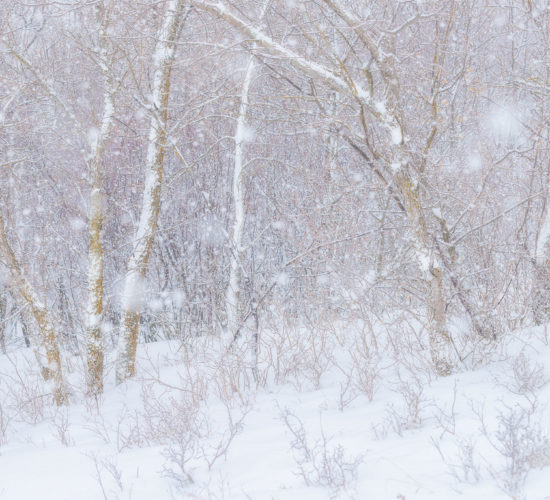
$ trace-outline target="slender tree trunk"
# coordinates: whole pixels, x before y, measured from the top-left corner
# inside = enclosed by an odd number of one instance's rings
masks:
[[[234,220],[230,243],[232,249],[229,281],[226,293],[226,307],[228,338],[229,342],[233,339],[241,323],[240,313],[242,308],[241,301],[241,273],[243,250],[244,221],[245,217],[243,164],[243,157],[246,138],[246,118],[249,104],[248,97],[250,85],[255,66],[253,56],[250,56],[248,63],[241,92],[241,101],[235,136],[235,150],[232,187],[233,197]]]
[[[0,286],[0,354],[6,354],[6,341],[7,319],[7,293],[1,283]]]
[[[103,180],[103,165],[105,149],[112,129],[114,114],[114,83],[107,66],[108,60],[105,44],[105,21],[101,28],[99,43],[99,59],[105,86],[101,126],[97,138],[92,145],[92,158],[90,164],[91,185],[89,221],[89,253],[88,276],[88,300],[86,316],[87,382],[88,393],[94,394],[103,392],[104,341],[102,333],[103,311],[103,255],[102,236],[104,191]]]
[[[535,282],[532,295],[533,311],[536,324],[542,324],[550,321],[550,205],[548,196],[547,195],[545,209],[542,224],[538,234],[536,245],[535,266]]]
[[[232,249],[229,281],[226,293],[226,304],[227,326],[226,341],[229,345],[237,336],[240,328],[244,326],[242,297],[242,275],[244,250],[243,245],[245,218],[244,177],[243,173],[245,145],[248,140],[247,119],[249,104],[249,93],[253,75],[255,70],[254,55],[250,55],[247,66],[241,90],[241,99],[235,135],[235,148],[232,189],[233,193],[233,200],[234,220],[230,243]],[[257,382],[257,367],[259,352],[259,326],[257,306],[253,298],[254,290],[250,290],[251,302],[250,307],[255,307],[253,314],[254,324],[251,337],[250,358],[253,376]],[[270,0],[265,0],[259,21],[263,20]]]
[[[0,212],[0,254],[10,274],[12,284],[29,308],[41,335],[41,341],[46,353],[47,365],[43,374],[46,378],[53,379],[53,395],[57,405],[63,405],[68,403],[68,394],[62,371],[60,352],[57,338],[51,318],[45,305],[39,299],[31,285],[25,277],[23,270],[10,245],[6,235],[4,221]]]
[[[168,5],[166,14],[153,57],[155,66],[153,83],[152,110],[146,162],[146,174],[141,213],[132,253],[128,261],[122,302],[122,318],[120,330],[116,371],[116,380],[119,384],[135,374],[135,362],[139,331],[139,325],[143,292],[143,283],[156,232],[161,201],[161,189],[165,149],[171,74],[175,53],[175,43],[184,12],[184,0],[171,0]]]

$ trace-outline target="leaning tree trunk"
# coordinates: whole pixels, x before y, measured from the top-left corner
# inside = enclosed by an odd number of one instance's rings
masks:
[[[135,362],[139,331],[139,325],[143,292],[143,283],[156,232],[161,201],[161,189],[165,149],[171,74],[175,53],[175,43],[183,16],[184,0],[170,0],[153,57],[155,66],[153,85],[152,110],[145,170],[146,174],[143,198],[139,224],[134,240],[133,250],[127,265],[122,303],[122,313],[116,369],[116,380],[119,384],[135,374]]]
[[[53,396],[57,405],[63,405],[68,403],[68,394],[62,371],[60,351],[52,320],[45,305],[39,299],[31,285],[25,276],[22,268],[10,245],[6,235],[4,221],[0,212],[0,255],[8,269],[11,279],[11,284],[22,298],[26,306],[28,306],[31,314],[37,325],[41,336],[41,342],[46,352],[47,365],[43,371],[43,377],[53,380]]]

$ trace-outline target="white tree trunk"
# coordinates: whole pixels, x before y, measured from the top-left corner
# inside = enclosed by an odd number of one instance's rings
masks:
[[[88,298],[86,314],[87,382],[88,392],[94,394],[103,392],[103,378],[104,350],[102,330],[103,314],[103,255],[102,236],[104,191],[103,180],[103,164],[105,151],[112,129],[114,117],[114,99],[115,87],[114,80],[109,70],[107,50],[105,44],[107,19],[104,17],[100,30],[98,48],[98,58],[105,85],[101,125],[96,138],[92,138],[90,168],[91,185],[90,198],[89,227]]]
[[[245,144],[247,137],[246,119],[249,102],[248,97],[250,85],[255,66],[253,56],[251,56],[248,62],[241,92],[241,101],[235,136],[235,148],[232,189],[233,198],[234,220],[230,241],[231,251],[231,260],[229,281],[226,293],[227,332],[228,342],[232,340],[241,323],[240,313],[242,308],[241,301],[241,273],[243,250],[243,241],[245,217],[244,183],[243,172],[243,157]]]
[[[145,183],[139,223],[133,246],[133,250],[127,265],[122,303],[122,316],[118,346],[118,354],[116,368],[116,382],[120,383],[135,374],[135,361],[139,330],[139,324],[144,281],[147,267],[157,228],[161,199],[161,189],[165,148],[171,75],[175,52],[175,43],[183,15],[185,1],[181,0],[171,0],[168,4],[165,17],[154,53],[154,70],[152,108],[145,172]]]
[[[0,354],[6,354],[6,346],[7,316],[7,292],[0,281]]]

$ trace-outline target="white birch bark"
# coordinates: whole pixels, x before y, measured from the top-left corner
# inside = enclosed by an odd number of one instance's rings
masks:
[[[104,92],[101,126],[96,138],[92,139],[89,164],[91,180],[89,222],[88,300],[86,311],[87,385],[90,392],[101,392],[103,385],[102,381],[103,365],[103,344],[101,328],[103,313],[103,256],[101,236],[103,217],[103,160],[106,144],[109,138],[114,118],[114,103],[115,83],[109,71],[107,50],[105,44],[106,34],[109,18],[106,14],[100,22],[97,56],[105,87]],[[33,75],[35,80],[62,109],[75,127],[81,134],[85,135],[81,126],[70,107],[61,98],[55,90],[31,63],[15,50],[10,48],[11,54],[19,60]],[[101,6],[98,2],[96,9],[99,20],[101,15]]]
[[[229,280],[225,299],[227,323],[224,342],[229,345],[235,340],[239,331],[244,325],[241,282],[244,251],[243,242],[245,223],[245,199],[244,194],[245,180],[243,171],[244,165],[245,144],[249,139],[249,132],[247,128],[247,119],[249,104],[249,92],[255,69],[254,57],[253,53],[248,60],[241,90],[241,97],[236,130],[234,139],[235,143],[232,190],[234,218],[230,241],[231,250],[232,248]],[[253,319],[251,347],[249,351],[252,369],[255,379],[257,378],[257,367],[259,351],[259,339],[258,316],[257,309],[252,312]],[[270,0],[265,0],[259,20],[262,21],[266,13]]]
[[[7,313],[7,295],[5,289],[0,281],[0,354],[6,354],[6,347]]]
[[[545,209],[541,226],[537,237],[536,246],[535,263],[536,261],[537,266],[543,266],[549,260],[550,248],[550,200],[547,193],[547,199]]]
[[[88,274],[88,302],[86,312],[87,383],[88,393],[103,393],[103,378],[104,350],[102,330],[103,312],[103,255],[102,236],[104,191],[103,180],[103,164],[105,151],[112,129],[114,117],[114,103],[115,83],[109,68],[109,64],[105,38],[108,21],[108,17],[104,16],[100,26],[97,55],[104,83],[104,92],[102,116],[100,129],[97,136],[91,145],[90,160],[89,164],[91,181],[89,221],[89,251]],[[102,14],[97,6],[98,16]]]
[[[154,52],[154,70],[151,118],[145,169],[145,184],[138,228],[134,238],[133,250],[127,265],[122,303],[122,316],[118,346],[118,353],[116,367],[116,380],[119,384],[135,374],[135,361],[139,331],[139,324],[143,291],[143,283],[156,232],[161,200],[161,189],[165,148],[171,74],[176,48],[175,43],[183,15],[185,2],[181,0],[170,0]]]
[[[231,258],[229,282],[226,292],[226,306],[228,341],[232,340],[240,325],[241,295],[241,271],[243,251],[243,241],[245,217],[244,183],[243,172],[243,158],[247,132],[246,127],[246,120],[249,102],[248,97],[250,85],[254,69],[254,56],[251,56],[248,62],[241,92],[241,100],[235,136],[235,150],[232,187],[234,219],[230,242],[232,252]]]

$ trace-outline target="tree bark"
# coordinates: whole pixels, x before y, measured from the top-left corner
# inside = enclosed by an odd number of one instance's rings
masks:
[[[63,405],[68,403],[68,393],[62,371],[60,351],[57,338],[51,318],[45,305],[39,299],[30,283],[25,276],[22,267],[8,241],[3,217],[0,212],[0,256],[7,267],[11,278],[12,285],[29,308],[41,335],[41,341],[46,353],[47,364],[43,372],[44,378],[53,380],[53,396],[57,405]]]
[[[155,66],[153,83],[152,110],[146,164],[146,174],[142,205],[138,229],[134,239],[133,251],[128,261],[122,302],[122,318],[118,346],[118,354],[116,366],[116,382],[121,383],[135,374],[135,362],[139,331],[143,285],[150,256],[156,233],[161,202],[161,190],[166,139],[166,129],[168,118],[168,105],[170,90],[171,73],[176,49],[175,43],[182,20],[185,2],[181,0],[171,0],[168,5],[166,14],[153,57]]]
[[[114,116],[114,97],[115,87],[113,78],[109,71],[107,51],[105,44],[106,30],[108,23],[108,18],[105,14],[100,24],[100,29],[98,45],[98,58],[105,85],[101,125],[97,138],[91,146],[90,176],[91,180],[89,223],[88,299],[86,318],[87,379],[87,389],[90,394],[103,393],[104,341],[102,332],[103,314],[103,251],[102,238],[104,190],[103,181],[103,164],[106,145],[109,139],[113,124]],[[98,6],[98,18],[101,13]]]
[[[6,332],[7,326],[6,322],[7,314],[7,294],[2,285],[0,283],[0,354],[6,354]]]
[[[403,164],[395,174],[393,178],[401,196],[408,222],[412,243],[421,272],[428,286],[428,292],[426,297],[427,315],[427,325],[431,358],[436,372],[440,377],[449,375],[453,372],[454,358],[451,339],[446,324],[445,304],[443,293],[443,272],[442,265],[431,244],[426,222],[420,199],[420,187],[412,181],[411,176]]]
[[[241,101],[235,136],[235,151],[232,186],[234,210],[234,219],[230,242],[231,250],[231,260],[229,281],[226,293],[226,306],[228,341],[232,340],[240,325],[241,320],[239,316],[242,308],[241,303],[241,272],[243,252],[243,243],[245,210],[244,203],[243,157],[246,138],[246,119],[249,102],[248,95],[251,81],[254,70],[254,60],[252,55],[248,62],[241,92]]]

